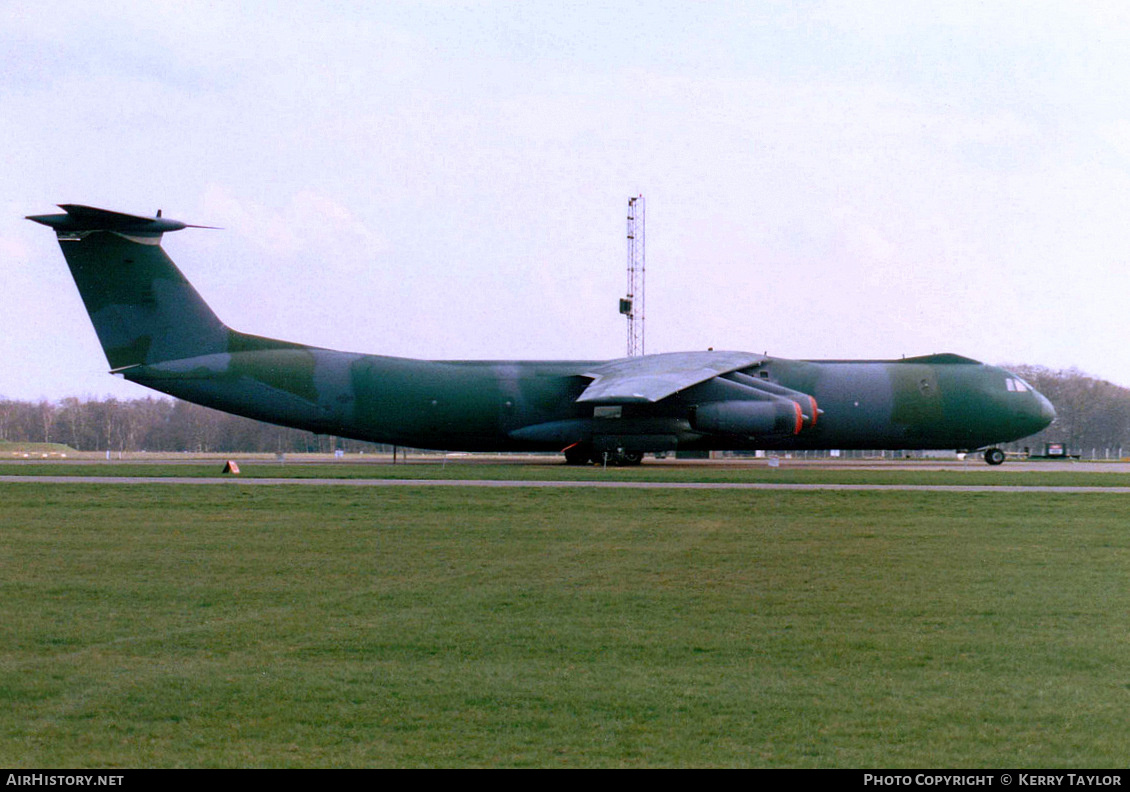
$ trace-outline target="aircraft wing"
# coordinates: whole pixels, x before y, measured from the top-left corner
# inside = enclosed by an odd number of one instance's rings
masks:
[[[576,401],[583,403],[625,404],[630,403],[654,403],[680,391],[726,373],[756,365],[766,360],[765,356],[742,352],[706,351],[698,352],[668,353],[618,359],[597,366],[581,373],[594,379]]]

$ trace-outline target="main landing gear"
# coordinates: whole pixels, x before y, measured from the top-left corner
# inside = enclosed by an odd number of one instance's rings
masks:
[[[577,466],[589,464],[591,455],[591,449],[578,444],[569,447],[564,450],[565,461],[569,465]]]
[[[616,466],[635,466],[642,463],[643,452],[621,449],[614,451],[596,451],[590,446],[576,444],[564,450],[566,463],[570,465],[578,465],[594,464]]]

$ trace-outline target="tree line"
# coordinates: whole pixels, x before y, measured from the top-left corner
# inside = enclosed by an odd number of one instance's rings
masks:
[[[0,441],[18,442],[59,443],[81,451],[267,452],[274,453],[314,452],[329,453],[339,448],[350,452],[388,450],[392,447],[322,435],[274,425],[225,413],[179,400],[160,397],[147,397],[128,400],[67,397],[56,403],[45,400],[31,402],[0,399]]]
[[[1030,447],[1033,453],[1042,453],[1044,444],[1052,442],[1065,444],[1071,451],[1088,458],[1112,458],[1130,455],[1130,389],[1096,378],[1076,369],[1056,370],[1034,365],[1005,366],[1046,396],[1056,409],[1058,418],[1051,426],[1037,434],[1014,443],[1012,447]]]
[[[0,399],[0,441],[60,443],[81,451],[139,451],[256,452],[280,453],[349,451],[390,451],[391,447],[286,428],[228,414],[182,401],[161,397],[147,397],[128,400],[68,397],[56,402],[44,400],[33,402]],[[1057,370],[1031,365],[1006,366],[1048,397],[1057,410],[1057,422],[1040,433],[1009,445],[1010,451],[1026,447],[1040,454],[1046,442],[1065,443],[1072,452],[1101,458],[1130,455],[1130,390],[1073,369]]]

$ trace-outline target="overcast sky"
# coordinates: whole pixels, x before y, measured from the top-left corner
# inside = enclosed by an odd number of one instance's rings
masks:
[[[647,352],[732,348],[794,358],[885,358],[950,351],[992,362],[1072,367],[1130,387],[1130,6],[1120,2],[580,2],[0,2],[0,225],[2,397],[143,396],[148,391],[112,377],[51,231],[21,218],[73,202],[224,227],[167,234],[163,246],[225,322],[242,331],[353,351],[438,359],[605,359],[624,355],[626,330],[616,304],[625,287],[627,198],[642,193],[647,201]]]

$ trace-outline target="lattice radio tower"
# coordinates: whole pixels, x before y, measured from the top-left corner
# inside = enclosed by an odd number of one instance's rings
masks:
[[[627,356],[643,355],[645,351],[645,279],[646,269],[645,246],[645,203],[642,195],[628,199],[627,230],[627,296],[620,300],[620,313],[627,317]]]

